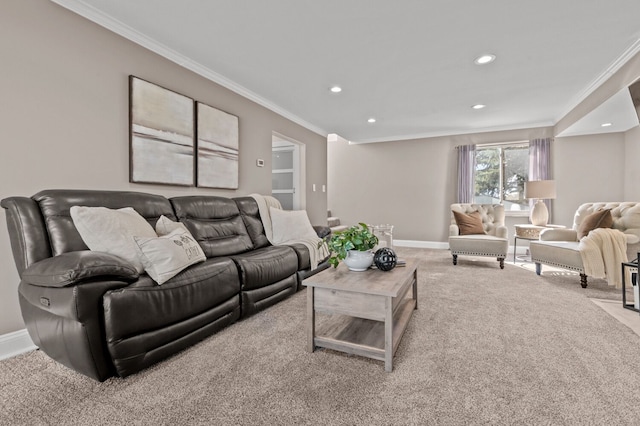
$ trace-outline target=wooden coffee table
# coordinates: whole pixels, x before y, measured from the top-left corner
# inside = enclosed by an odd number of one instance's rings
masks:
[[[337,269],[330,268],[304,280],[302,284],[307,286],[307,350],[312,353],[317,346],[380,360],[385,362],[385,371],[391,372],[393,357],[413,312],[417,307],[417,260],[412,259],[406,261],[406,266],[399,266],[388,272],[372,269],[362,272],[349,271],[342,262]],[[317,325],[316,313],[333,314],[325,321]]]

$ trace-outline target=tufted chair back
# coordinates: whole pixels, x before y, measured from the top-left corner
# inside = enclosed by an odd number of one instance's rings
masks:
[[[496,236],[496,231],[498,227],[505,226],[505,215],[504,206],[497,204],[480,204],[456,203],[451,205],[451,209],[463,213],[468,214],[479,210],[482,220],[484,229],[487,234],[490,235]],[[456,224],[453,214],[451,214],[451,226]]]
[[[577,230],[579,225],[581,224],[585,217],[601,209],[610,209],[613,219],[613,228],[619,230],[627,235],[627,255],[629,260],[635,259],[640,251],[640,202],[595,202],[591,203],[585,203],[579,206],[574,216],[573,230]]]
[[[634,229],[640,232],[640,202],[595,202],[593,203],[586,203],[579,206],[574,216],[573,229],[577,230],[579,225],[581,224],[585,217],[599,210],[610,209],[613,219],[613,228],[624,232],[631,229]]]

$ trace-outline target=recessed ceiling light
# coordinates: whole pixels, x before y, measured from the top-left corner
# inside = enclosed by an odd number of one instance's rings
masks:
[[[601,124],[601,127],[607,127],[612,126],[612,123],[608,122],[610,123],[605,123]]]
[[[473,105],[472,108],[477,110],[478,109],[482,109],[486,107],[486,105],[480,104],[475,104],[477,105]]]
[[[487,64],[493,62],[496,58],[496,56],[492,54],[484,54],[484,55],[477,57],[474,61],[474,63],[478,65],[482,65]]]
[[[375,123],[376,121],[376,119],[372,117],[373,118],[370,118],[366,121],[369,123]]]
[[[336,93],[340,93],[342,90],[343,89],[339,86],[332,86],[330,89],[331,92]]]

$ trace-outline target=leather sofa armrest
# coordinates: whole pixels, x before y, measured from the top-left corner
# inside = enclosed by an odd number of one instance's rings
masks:
[[[549,228],[541,231],[539,239],[542,241],[578,241],[577,235],[577,231],[572,229],[553,228]]]
[[[507,238],[508,236],[508,230],[506,226],[498,226],[495,231],[497,231],[495,233],[496,237],[503,238]]]
[[[459,227],[455,224],[451,224],[449,228],[449,236],[458,236],[459,234]]]
[[[321,238],[325,239],[325,238],[330,236],[332,232],[331,233],[331,228],[328,226],[317,225],[313,225],[313,229],[314,229],[318,237]]]
[[[18,272],[20,276],[27,267],[36,262],[52,256],[47,230],[39,206],[33,199],[25,197],[9,197],[0,201],[0,206],[6,210],[6,219],[13,255]]]
[[[78,284],[92,278],[102,277],[121,280],[127,282],[132,282],[138,279],[139,275],[135,267],[120,257],[102,252],[85,250],[66,253],[39,261],[30,266],[23,272],[22,281],[36,286],[47,287],[64,287]]]

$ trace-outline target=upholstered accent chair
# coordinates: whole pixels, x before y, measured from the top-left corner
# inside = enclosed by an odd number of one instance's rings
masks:
[[[587,275],[583,257],[579,250],[581,225],[588,216],[599,211],[609,209],[613,220],[612,228],[623,232],[625,237],[628,261],[636,258],[640,249],[640,202],[594,202],[580,205],[575,213],[572,229],[566,229],[552,228],[543,230],[540,235],[539,241],[531,241],[529,246],[532,260],[536,265],[536,272],[539,276],[542,271],[542,265],[548,265],[574,271],[580,273],[580,283],[583,288],[587,288]]]
[[[453,259],[453,264],[457,265],[458,256],[463,255],[495,257],[498,261],[501,269],[504,269],[504,260],[507,255],[508,248],[507,229],[505,225],[505,216],[504,207],[499,204],[477,204],[457,203],[451,205],[451,221],[449,229],[449,245]],[[476,233],[464,235],[457,223],[454,212],[461,213],[465,215],[479,215],[484,233]]]

